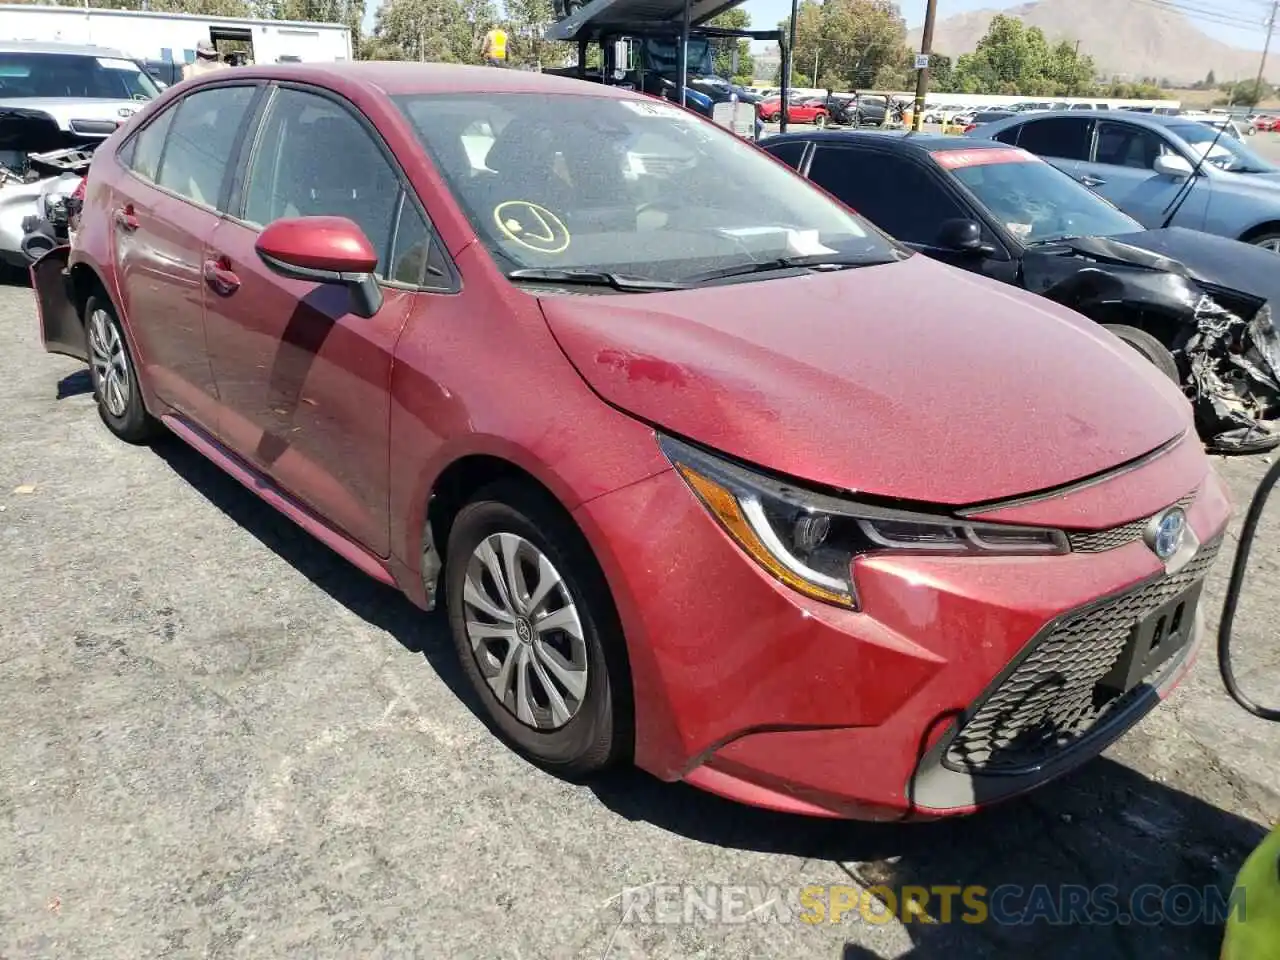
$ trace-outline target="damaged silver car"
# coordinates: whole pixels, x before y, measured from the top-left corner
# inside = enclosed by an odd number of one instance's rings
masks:
[[[1180,228],[1150,230],[1051,165],[1023,150],[997,142],[930,135],[808,131],[767,138],[760,146],[830,192],[908,246],[932,258],[1045,296],[1097,321],[1182,385],[1194,408],[1198,430],[1207,447],[1214,452],[1256,452],[1280,445],[1280,343],[1272,312],[1280,308],[1280,265],[1272,251],[1234,240]]]
[[[88,46],[7,42],[0,44],[0,261],[11,267],[26,268],[35,257],[48,250],[50,240],[65,240],[65,226],[81,179],[87,170],[93,149],[133,116],[142,105],[160,92],[158,86],[136,61],[112,49]]]

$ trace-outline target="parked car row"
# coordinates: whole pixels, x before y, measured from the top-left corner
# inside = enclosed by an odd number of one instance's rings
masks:
[[[45,348],[87,361],[100,418],[122,440],[141,443],[167,429],[358,567],[428,609],[443,603],[462,668],[486,720],[514,748],[558,775],[586,776],[622,760],[739,801],[799,814],[904,819],[965,813],[1034,788],[1091,758],[1143,716],[1178,682],[1202,637],[1199,590],[1221,544],[1230,507],[1193,431],[1193,410],[1171,378],[1100,326],[1050,297],[921,256],[818,188],[827,161],[825,142],[781,137],[766,150],[800,152],[804,178],[723,127],[639,92],[540,74],[443,65],[355,62],[226,70],[166,90],[96,150],[74,243],[43,256],[32,269]],[[1061,225],[1004,211],[998,183],[982,205],[964,178],[1019,165],[956,159],[1018,148],[942,138],[908,163],[920,176],[864,169],[877,198],[921,219],[936,215],[917,182],[949,191],[951,245],[1006,271],[1088,279],[1087,252],[1065,246],[1057,272],[1047,247],[1101,207],[1110,233],[1132,233],[1128,219],[1082,189]],[[1008,190],[1056,190],[1072,182],[1036,160]]]
[[[1271,319],[1269,303],[1280,303],[1280,262],[1270,250],[1181,228],[1150,229],[1033,154],[997,141],[927,135],[797,133],[767,138],[762,147],[902,241],[937,260],[1043,295],[1101,323],[1186,390],[1194,405],[1201,434],[1212,449],[1235,452],[1271,449],[1280,443],[1280,343]]]

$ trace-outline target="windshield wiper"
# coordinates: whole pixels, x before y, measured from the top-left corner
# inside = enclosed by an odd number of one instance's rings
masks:
[[[506,274],[508,279],[520,281],[532,281],[609,287],[616,290],[628,292],[650,292],[686,289],[689,284],[656,280],[608,272],[574,268],[524,268],[511,271]]]
[[[817,270],[828,269],[832,270],[883,264],[894,262],[899,258],[887,258],[871,257],[855,258],[837,255],[816,254],[812,255],[780,257],[768,260],[751,262],[696,275],[690,278],[688,282],[699,284],[721,279],[779,270],[804,268]]]

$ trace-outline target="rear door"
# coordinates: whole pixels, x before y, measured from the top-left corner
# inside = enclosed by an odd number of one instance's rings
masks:
[[[1161,175],[1154,168],[1157,156],[1176,153],[1172,145],[1157,132],[1137,124],[1114,120],[1099,120],[1092,159],[1079,165],[1079,180],[1151,229],[1161,228],[1170,205],[1185,185],[1185,180]],[[1178,225],[1200,230],[1204,224],[1209,184],[1205,180],[1185,201],[1178,212]]]
[[[122,308],[137,349],[137,361],[159,399],[213,434],[217,432],[217,391],[206,350],[204,312],[203,250],[219,221],[232,171],[231,160],[248,124],[250,105],[260,87],[252,83],[198,89],[154,116],[130,138],[121,157],[130,173],[121,177],[113,201],[113,248]]]
[[[1074,177],[1080,179],[1080,164],[1089,159],[1095,121],[1089,116],[1074,117],[1048,117],[1030,120],[1016,128],[1018,132],[1016,145],[1047,160]],[[999,138],[1005,142],[1013,142],[1003,137]]]
[[[441,273],[441,255],[425,215],[381,138],[353,105],[325,91],[289,85],[275,90],[265,111],[234,212],[209,238],[203,259],[233,284],[210,290],[207,312],[209,347],[221,397],[221,420],[225,443],[280,486],[374,553],[385,557],[389,550],[389,388],[395,346],[418,290],[451,287],[451,272]],[[254,250],[261,228],[279,219],[316,215],[343,216],[359,225],[381,256],[376,273],[386,298],[380,310],[369,319],[351,314],[346,289],[281,277],[266,267]]]

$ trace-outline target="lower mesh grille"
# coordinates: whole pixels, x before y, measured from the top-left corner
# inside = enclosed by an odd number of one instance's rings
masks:
[[[1100,683],[1118,662],[1136,623],[1202,580],[1221,547],[1221,539],[1203,545],[1194,560],[1175,574],[1158,579],[1074,615],[1068,615],[1037,640],[1015,669],[982,701],[969,720],[964,722],[945,753],[946,764],[972,772],[1015,773],[1032,769],[1084,737],[1101,722],[1119,713],[1144,687],[1125,693],[1107,693]],[[1156,675],[1169,667],[1167,663],[1156,669]]]

